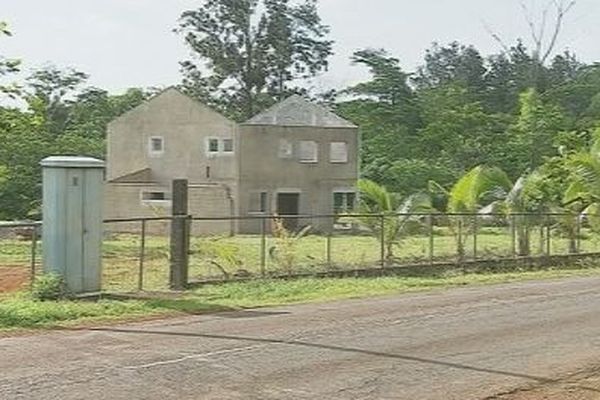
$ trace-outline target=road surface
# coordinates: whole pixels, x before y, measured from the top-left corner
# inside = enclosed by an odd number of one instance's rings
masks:
[[[573,399],[600,399],[600,382],[591,378],[600,363],[600,277],[458,289],[373,299],[273,308],[74,331],[64,331],[35,336],[0,339],[0,399],[158,399],[261,399],[435,399],[446,400],[535,398],[536,390],[563,390],[578,394]]]

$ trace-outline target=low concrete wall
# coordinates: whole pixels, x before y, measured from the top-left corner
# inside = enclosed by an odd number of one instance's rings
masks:
[[[343,278],[396,276],[405,277],[421,277],[442,276],[451,272],[455,272],[464,274],[469,273],[531,271],[540,270],[550,267],[582,267],[584,263],[600,262],[600,253],[578,254],[532,257],[509,258],[469,261],[465,261],[461,263],[452,262],[426,263],[389,266],[384,268],[380,267],[342,270],[335,270],[311,273],[287,274],[280,274],[268,275],[264,278],[285,280],[307,278]],[[188,283],[190,287],[231,282],[239,282],[255,280],[261,278],[257,276],[247,276],[245,277],[237,277],[230,279],[198,281]]]
[[[104,205],[107,214],[105,219],[124,219],[169,217],[171,213],[171,206],[170,201],[158,202],[142,202],[141,192],[157,190],[170,191],[170,189],[157,185],[127,184],[107,183]],[[189,185],[189,213],[194,216],[210,216],[230,217],[235,204],[232,204],[231,189],[221,185]],[[228,235],[235,232],[237,228],[236,224],[229,221],[195,221],[192,225],[192,235],[198,236],[211,235]],[[139,233],[141,229],[141,222],[122,222],[105,224],[105,230],[110,233]],[[170,221],[148,221],[146,228],[146,232],[151,235],[169,235]]]

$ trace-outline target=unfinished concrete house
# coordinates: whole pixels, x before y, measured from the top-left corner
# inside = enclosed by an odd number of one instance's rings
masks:
[[[108,219],[166,216],[170,214],[171,180],[181,178],[189,180],[189,211],[195,217],[218,217],[276,215],[327,215],[352,209],[356,200],[355,187],[358,175],[358,128],[335,114],[298,96],[293,96],[242,124],[237,124],[175,89],[168,89],[136,108],[121,116],[109,124],[105,205],[105,214]],[[259,220],[229,221],[194,222],[193,231],[198,234],[256,233],[262,228]],[[316,219],[286,220],[288,227],[296,228],[309,223],[316,230],[330,229],[333,219]],[[127,229],[139,228],[131,225]]]

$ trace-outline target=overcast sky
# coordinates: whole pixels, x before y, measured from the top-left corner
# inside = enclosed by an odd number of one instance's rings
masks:
[[[0,42],[0,54],[23,59],[26,69],[47,64],[75,67],[92,75],[89,83],[118,93],[127,87],[146,86],[165,86],[178,83],[180,79],[178,62],[189,56],[181,38],[172,32],[182,11],[197,7],[203,1],[197,0],[0,0],[0,20],[8,21],[15,36]],[[499,51],[499,47],[485,30],[486,24],[509,42],[528,35],[518,0],[320,0],[321,15],[325,23],[331,26],[331,36],[335,41],[335,55],[331,61],[330,72],[319,78],[315,85],[320,89],[343,86],[357,81],[365,77],[365,71],[350,65],[349,58],[353,51],[367,47],[386,48],[401,61],[406,70],[411,71],[419,64],[426,49],[435,41],[443,44],[455,40],[468,44],[473,44],[485,54]],[[585,62],[600,60],[600,0],[578,0],[577,7],[568,15],[558,49],[570,48]],[[527,0],[530,5],[540,7],[545,0]]]

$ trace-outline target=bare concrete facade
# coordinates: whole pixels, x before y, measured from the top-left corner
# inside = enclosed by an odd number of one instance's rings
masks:
[[[195,217],[216,217],[303,214],[331,214],[337,209],[351,207],[355,198],[353,194],[358,174],[358,128],[325,109],[294,96],[240,125],[235,123],[174,89],[168,89],[142,105],[118,118],[108,126],[107,186],[105,204],[108,219],[165,216],[170,214],[170,187],[172,179],[185,178],[190,182],[189,210]],[[194,223],[194,231],[199,234],[225,234],[238,231],[249,233],[261,230],[258,221],[238,223],[223,222]],[[303,221],[324,230],[331,222],[324,219],[320,221]]]

